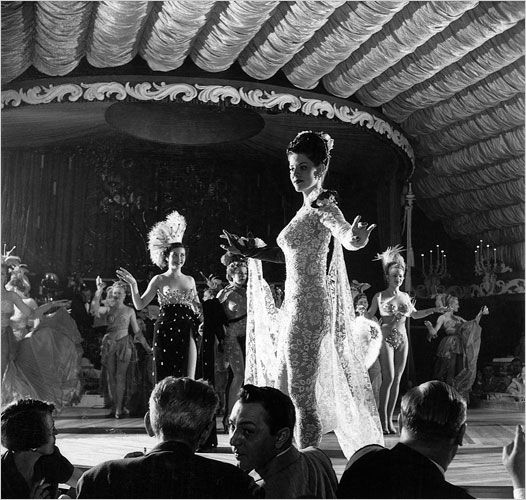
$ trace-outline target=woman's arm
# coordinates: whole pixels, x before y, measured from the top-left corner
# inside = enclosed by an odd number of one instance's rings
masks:
[[[196,286],[195,280],[193,277],[189,276],[191,287],[193,294],[193,304],[195,312],[199,315],[199,318],[202,323],[203,320],[203,308],[199,298]]]
[[[144,336],[143,332],[139,329],[139,330],[140,331],[135,334],[135,341],[140,341],[138,342],[142,345],[146,352],[151,353],[149,354],[153,353],[153,350],[149,344]]]
[[[96,290],[92,301],[90,305],[90,311],[95,317],[99,318],[101,314],[107,312],[106,308],[100,305],[101,298],[105,287],[105,285],[100,276],[96,276]]]
[[[347,222],[338,206],[334,203],[321,207],[319,210],[321,214],[321,221],[331,232],[334,237],[348,250],[357,250],[366,246],[369,240],[370,234],[376,226],[375,223],[368,227],[368,224],[360,222],[362,216],[357,216],[351,224]]]
[[[366,316],[370,319],[374,317],[378,309],[378,298],[381,292],[377,292],[373,297],[371,301],[371,304],[366,314]]]
[[[147,287],[146,290],[142,296],[139,294],[137,281],[129,271],[121,267],[116,272],[118,277],[130,285],[133,304],[136,309],[140,310],[147,306],[153,299],[159,287],[160,276],[158,275],[152,278]]]
[[[4,289],[2,293],[8,299],[18,308],[23,315],[29,318],[33,319],[32,315],[33,315],[35,310],[29,307],[17,293],[13,291],[9,291]]]
[[[448,308],[438,307],[440,308],[434,307],[422,310],[416,310],[416,309],[410,314],[411,318],[416,319],[420,319],[428,316],[435,313],[441,313],[445,312]]]
[[[428,330],[430,338],[434,338],[437,336],[438,332],[443,325],[445,319],[445,315],[441,315],[437,320],[437,322],[434,328],[433,327],[430,321],[425,321],[424,324]],[[432,340],[429,338],[428,336],[428,340]]]
[[[477,314],[475,318],[475,321],[478,325],[482,316],[483,315],[487,315],[489,314],[489,310],[487,306],[483,306]]]
[[[135,312],[131,307],[128,307],[129,311],[129,317],[130,323],[132,330],[134,333],[134,335],[136,335],[140,332],[140,328],[138,324]]]

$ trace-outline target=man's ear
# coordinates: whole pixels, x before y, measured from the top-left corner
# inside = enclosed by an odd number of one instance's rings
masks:
[[[404,424],[403,416],[402,412],[400,412],[398,418],[398,426],[399,434],[401,435]]]
[[[463,444],[463,440],[466,430],[467,425],[464,423],[459,430],[456,439],[456,443],[458,446],[462,446]]]
[[[290,441],[291,435],[291,429],[285,427],[281,429],[276,433],[276,438],[275,445],[276,449],[282,451],[282,450],[286,444]]]
[[[150,413],[148,410],[144,416],[144,420],[143,418],[145,428],[147,432],[150,437],[154,437],[156,435],[155,434],[152,427],[150,417]]]

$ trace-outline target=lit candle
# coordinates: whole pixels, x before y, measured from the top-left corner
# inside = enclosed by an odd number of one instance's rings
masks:
[[[495,265],[497,263],[496,248],[493,248],[493,259]]]
[[[476,264],[479,264],[480,262],[479,245],[477,245],[475,253],[475,260]]]
[[[433,269],[432,261],[433,257],[433,251],[431,250],[429,250],[430,258],[430,260],[429,269],[431,273]]]
[[[438,244],[436,245],[437,259],[437,269],[439,268],[440,264],[440,248]]]
[[[447,271],[447,254],[444,253],[443,257],[444,261],[444,271]]]
[[[490,246],[488,243],[486,246],[486,258],[489,264],[490,256]]]
[[[422,274],[424,274],[425,270],[424,264],[425,264],[424,258],[424,254],[422,252],[421,256],[422,270]]]

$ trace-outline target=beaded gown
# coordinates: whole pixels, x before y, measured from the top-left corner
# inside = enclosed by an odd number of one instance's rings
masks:
[[[268,285],[263,278],[260,261],[249,259],[246,381],[258,385],[271,385],[290,395],[296,409],[297,423],[295,435],[299,448],[320,445],[322,434],[334,430],[344,453],[347,457],[366,444],[376,443],[383,444],[383,437],[373,394],[358,337],[354,331],[354,310],[350,286],[347,277],[341,244],[350,250],[356,250],[352,240],[351,226],[334,203],[313,209],[311,203],[319,193],[315,191],[277,238],[277,243],[283,252],[286,266],[285,299],[280,309],[276,308]],[[331,264],[327,274],[327,260],[331,236],[336,239]]]
[[[193,310],[193,304],[196,299],[194,290],[183,291],[166,287],[162,290],[157,291],[160,308],[159,316],[154,327],[153,355],[154,379],[156,383],[168,376],[182,377],[187,375],[190,333],[197,341],[199,321],[197,313]]]

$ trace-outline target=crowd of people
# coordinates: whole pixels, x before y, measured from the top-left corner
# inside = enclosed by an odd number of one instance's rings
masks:
[[[1,442],[6,450],[2,456],[1,494],[3,498],[406,498],[473,498],[467,491],[446,481],[444,475],[462,443],[466,429],[467,403],[454,388],[440,381],[427,382],[410,390],[403,396],[399,423],[400,441],[391,450],[373,442],[356,451],[350,459],[339,482],[329,457],[317,447],[297,448],[293,442],[296,414],[291,398],[275,388],[244,385],[237,396],[229,417],[230,444],[238,466],[207,458],[196,453],[203,441],[207,439],[210,422],[214,421],[219,399],[212,386],[206,381],[168,376],[156,384],[149,398],[149,408],[144,420],[146,431],[158,442],[151,451],[130,453],[123,458],[100,463],[83,473],[78,482],[71,481],[74,467],[60,452],[55,443],[56,430],[53,418],[53,405],[38,400],[22,399],[4,408],[1,415]],[[524,498],[524,429],[518,425],[512,442],[503,447],[502,462],[510,477],[515,498]],[[59,490],[59,485],[72,484],[70,489]]]
[[[84,474],[76,487],[79,498],[150,497],[195,497],[244,498],[264,495],[269,498],[318,497],[426,497],[434,487],[444,494],[461,493],[442,478],[462,441],[466,418],[466,397],[474,382],[480,337],[479,320],[489,311],[485,307],[471,323],[455,315],[459,302],[450,297],[435,307],[418,311],[409,294],[401,291],[406,269],[401,247],[389,248],[379,255],[387,288],[375,294],[370,303],[352,295],[342,248],[356,252],[366,245],[375,226],[362,222],[359,215],[349,224],[337,205],[337,193],[322,188],[331,158],[332,140],[326,133],[300,132],[286,148],[291,184],[304,200],[300,209],[278,236],[276,246],[223,231],[227,287],[211,277],[206,293],[200,298],[194,277],[182,273],[189,252],[183,241],[187,221],[177,210],[155,225],[148,235],[150,258],[162,271],[150,279],[141,295],[136,277],[124,267],[116,271],[118,279],[110,288],[97,276],[94,299],[81,287],[74,302],[51,301],[37,308],[13,290],[2,292],[2,363],[3,401],[13,403],[5,409],[18,416],[27,405],[40,415],[47,413],[35,401],[48,401],[59,407],[67,402],[64,395],[46,397],[17,344],[46,342],[45,328],[65,328],[55,323],[60,320],[84,340],[85,351],[100,368],[101,389],[114,419],[145,413],[146,430],[160,442],[149,454],[101,464]],[[405,393],[398,422],[401,443],[392,452],[384,448],[384,435],[397,433],[393,416],[408,352],[407,318],[421,319],[434,313],[440,314],[435,327],[426,322],[431,341],[443,326],[447,335],[438,348],[437,380]],[[6,461],[17,469],[35,496],[55,484],[63,458],[54,447],[39,453],[39,445],[25,449],[7,447]],[[403,473],[431,474],[435,482],[415,483],[403,491],[394,476],[383,489],[360,489],[356,479],[393,460]],[[240,469],[195,455],[196,450],[217,446],[215,417],[220,409]],[[323,434],[334,431],[350,464],[339,485],[329,459],[318,449]],[[264,280],[261,261],[284,263],[286,274],[283,302],[277,305],[271,286]],[[78,342],[67,335],[61,345],[49,344],[48,356],[64,356],[64,345],[76,352],[61,361],[72,367],[71,380],[79,380],[73,363],[79,362]],[[514,485],[524,486],[524,477],[516,479],[516,462],[524,459],[524,433],[519,428],[509,460]],[[54,476],[35,468],[40,456],[54,456]],[[9,267],[8,256],[2,261],[2,279],[5,286]],[[64,319],[65,306],[70,306],[76,327]],[[155,321],[143,312],[157,302]],[[54,382],[64,392],[68,375]],[[253,471],[260,477],[256,483],[241,471]],[[45,481],[33,492],[35,474]],[[27,321],[12,320],[16,308]],[[19,380],[30,380],[30,388],[20,387]],[[33,319],[41,319],[39,326],[28,326]],[[48,312],[58,307],[54,320]],[[4,443],[4,417],[2,413],[2,439]],[[200,377],[214,385],[193,380]],[[22,403],[24,396],[34,403]],[[125,303],[128,292],[132,304]]]

